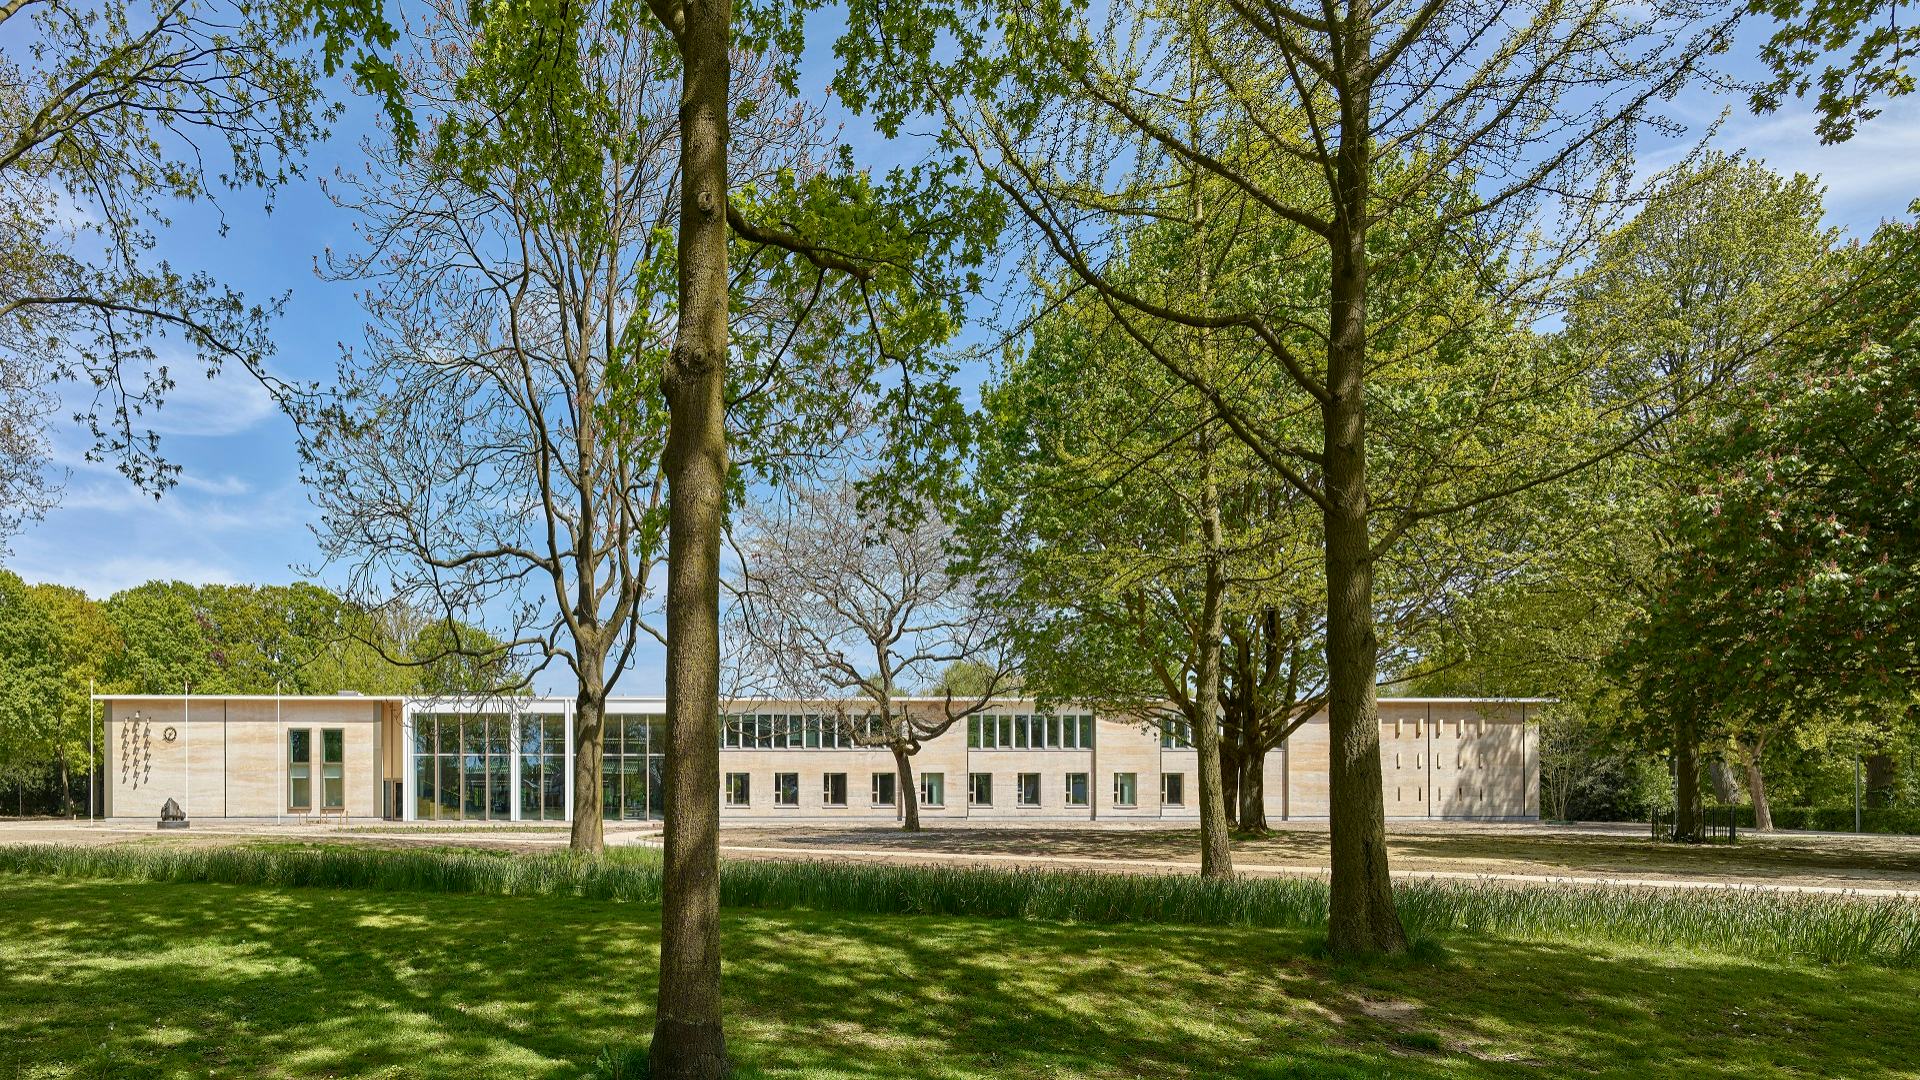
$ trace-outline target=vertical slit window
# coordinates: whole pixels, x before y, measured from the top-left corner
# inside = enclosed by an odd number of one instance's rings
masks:
[[[311,792],[312,734],[310,729],[288,730],[288,807],[290,811],[302,811],[311,809],[312,803]]]
[[[344,808],[344,729],[322,729],[322,808],[337,809]]]

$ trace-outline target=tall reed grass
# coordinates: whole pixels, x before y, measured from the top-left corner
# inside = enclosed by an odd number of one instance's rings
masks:
[[[1606,886],[1543,886],[1415,881],[1396,886],[1399,909],[1410,933],[1426,939],[1466,935],[1561,941],[1576,940],[1702,951],[1771,960],[1920,967],[1920,903],[1904,900],[1724,890],[1651,890]],[[802,909],[858,914],[957,916],[1094,924],[1157,924],[1317,930],[1327,922],[1328,888],[1322,879],[1240,879],[1217,881],[1192,876],[1111,874],[1077,871],[810,862],[734,861],[722,865],[722,904],[735,908]],[[662,871],[655,851],[626,849],[593,859],[565,853],[525,855],[344,846],[189,848],[0,846],[0,873],[181,883],[213,883],[279,888],[305,887],[512,896],[568,896],[641,903],[658,902]]]

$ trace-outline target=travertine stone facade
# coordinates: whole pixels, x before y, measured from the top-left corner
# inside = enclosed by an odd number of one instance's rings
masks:
[[[320,812],[322,731],[341,732],[343,804],[339,809],[350,817],[383,817],[382,779],[389,775],[381,760],[382,738],[395,744],[390,758],[397,759],[398,700],[348,696],[287,698],[196,695],[189,697],[113,697],[103,699],[106,760],[104,804],[109,817],[157,818],[164,801],[173,797],[191,818],[239,817],[264,818]],[[311,804],[302,810],[290,806],[286,749],[289,731],[312,732]]]
[[[355,818],[420,816],[528,820],[571,813],[573,781],[571,705],[563,699],[464,701],[358,697],[104,697],[109,816],[154,819],[169,796],[195,817],[270,818],[321,814],[325,732],[339,732],[341,806],[329,809]],[[994,824],[1197,818],[1196,754],[1134,719],[1084,714],[1090,739],[1075,732],[1058,746],[975,744],[965,720],[931,741],[911,760],[917,791],[935,773],[944,798],[920,804],[923,819]],[[1381,699],[1381,778],[1389,818],[1537,818],[1538,760],[1529,712],[1539,702],[1515,700]],[[891,753],[867,746],[809,746],[796,734],[790,747],[748,737],[722,749],[723,820],[754,823],[895,820],[902,811],[901,793],[874,779],[896,775]],[[1322,714],[1311,718],[1265,761],[1265,799],[1270,820],[1326,816],[1328,729]],[[568,748],[564,757],[540,757],[537,721],[508,719],[502,742],[469,759],[467,746],[432,746],[432,717],[498,716],[513,712],[543,718]],[[660,800],[626,788],[658,782],[644,751],[628,745],[622,789],[606,792],[611,816],[657,814]],[[291,731],[310,732],[309,806],[292,805],[288,756]],[[727,716],[818,717],[829,710],[818,704],[758,701],[725,705]],[[656,718],[665,711],[660,698],[628,698],[609,703],[610,716]],[[1011,722],[1033,715],[1032,702],[1008,700],[988,711]],[[746,802],[735,806],[725,795],[735,774],[744,775]],[[974,774],[987,776],[988,801],[972,800]],[[564,788],[552,774],[564,767]]]

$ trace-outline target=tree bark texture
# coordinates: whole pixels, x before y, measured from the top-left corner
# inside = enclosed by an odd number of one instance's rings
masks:
[[[921,831],[917,793],[914,784],[910,752],[906,746],[897,743],[891,748],[895,760],[897,780],[900,790],[897,796],[901,801],[903,809],[902,827],[904,831],[913,832]]]
[[[678,40],[683,66],[678,257],[679,314],[676,335],[662,383],[670,420],[664,464],[670,492],[667,607],[664,865],[658,1003],[648,1065],[652,1080],[714,1080],[728,1074],[720,995],[718,829],[719,555],[728,463],[724,399],[728,339],[727,190],[729,52],[731,12],[729,0],[685,0]]]
[[[1364,382],[1367,356],[1368,226],[1371,157],[1369,96],[1361,91],[1342,100],[1342,135],[1336,157],[1338,205],[1331,230],[1330,331],[1323,420],[1325,565],[1327,588],[1327,646],[1331,865],[1329,947],[1337,955],[1403,952],[1407,941],[1394,904],[1387,857],[1376,692],[1378,642],[1373,611],[1374,560],[1370,537]]]
[[[1771,816],[1762,767],[1764,746],[1757,744],[1746,748],[1744,764],[1745,780],[1754,810],[1754,827],[1759,831],[1772,831],[1774,827]]]
[[[1209,454],[1204,484],[1202,513],[1206,547],[1201,628],[1196,669],[1194,741],[1196,750],[1201,820],[1201,872],[1203,877],[1228,877],[1233,874],[1221,771],[1220,694],[1222,640],[1224,635],[1224,598],[1226,583],[1222,549],[1222,527],[1217,489]]]
[[[1243,753],[1239,785],[1240,801],[1239,814],[1240,826],[1243,831],[1265,834],[1270,831],[1264,804],[1264,762],[1267,751],[1257,746]]]
[[[1680,717],[1676,722],[1675,761],[1675,808],[1673,838],[1680,841],[1692,841],[1698,838],[1700,830],[1699,771],[1698,748],[1694,720],[1690,712]]]
[[[604,851],[603,794],[604,696],[596,696],[583,686],[577,697],[574,723],[573,810],[569,845],[574,852],[598,854]]]

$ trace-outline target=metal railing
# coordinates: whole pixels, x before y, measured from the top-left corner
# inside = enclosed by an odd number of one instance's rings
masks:
[[[1698,809],[1695,834],[1688,836],[1678,835],[1676,817],[1673,812],[1656,810],[1651,816],[1650,833],[1652,840],[1694,843],[1736,843],[1738,831],[1736,809],[1731,806],[1704,806]]]

